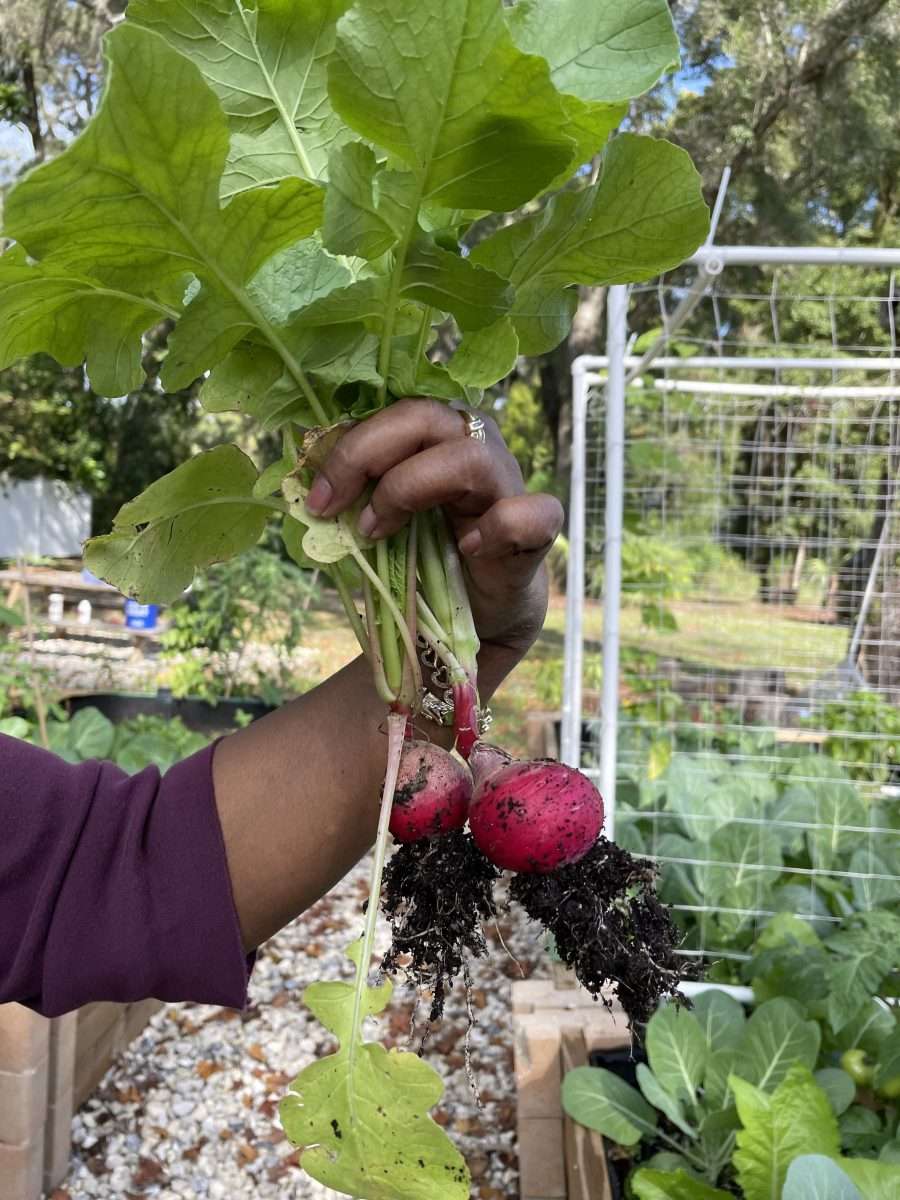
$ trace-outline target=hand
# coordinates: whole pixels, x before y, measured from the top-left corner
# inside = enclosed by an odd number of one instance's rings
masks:
[[[540,632],[547,609],[547,577],[542,563],[563,525],[563,508],[553,496],[526,493],[520,469],[493,420],[485,417],[486,441],[482,443],[467,435],[467,414],[434,400],[407,399],[396,403],[358,425],[342,437],[315,480],[306,504],[312,514],[330,518],[349,508],[372,481],[378,481],[359,522],[362,534],[377,539],[396,533],[414,513],[442,506],[452,523],[465,567],[474,617],[482,641],[522,657]]]

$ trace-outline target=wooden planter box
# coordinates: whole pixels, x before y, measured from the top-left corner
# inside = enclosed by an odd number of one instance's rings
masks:
[[[518,1107],[518,1137],[521,1200],[611,1200],[612,1195],[602,1137],[577,1124],[564,1114],[561,1102],[561,1080],[568,1069],[587,1064],[589,1054],[595,1050],[618,1050],[631,1044],[625,1014],[616,1003],[611,1009],[595,1001],[582,989],[571,986],[566,976],[558,971],[554,980],[514,982],[512,989],[515,1061]]]
[[[4,1200],[39,1200],[65,1177],[70,1159],[70,1127],[73,1113],[92,1092],[120,1052],[137,1037],[161,1004],[152,1000],[130,1005],[94,1004],[50,1021],[17,1004],[0,1005],[0,1197]]]

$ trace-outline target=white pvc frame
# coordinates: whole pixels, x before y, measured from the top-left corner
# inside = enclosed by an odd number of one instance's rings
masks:
[[[781,371],[791,369],[900,373],[900,358],[726,357],[665,357],[660,352],[666,347],[664,337],[642,357],[627,356],[629,288],[615,285],[609,289],[607,305],[607,353],[603,356],[582,356],[573,363],[573,427],[563,701],[561,735],[561,761],[580,768],[582,756],[585,540],[587,495],[587,414],[591,387],[606,386],[606,494],[603,625],[603,686],[600,718],[601,736],[599,769],[589,769],[605,798],[606,835],[613,839],[615,831],[620,643],[619,618],[622,594],[622,553],[625,471],[625,401],[627,386],[652,366],[677,371],[736,369]],[[900,249],[869,249],[705,246],[689,261],[700,269],[666,336],[691,313],[713,279],[729,265],[786,265],[861,266],[900,270]],[[662,389],[745,395],[792,394],[818,397],[897,395],[897,388],[794,387],[654,380],[652,386]]]

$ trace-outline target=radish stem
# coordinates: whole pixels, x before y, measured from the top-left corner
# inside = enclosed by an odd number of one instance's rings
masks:
[[[392,690],[386,676],[378,627],[378,616],[371,584],[368,579],[363,579],[363,591],[367,622],[368,628],[370,632],[369,641],[371,648],[371,662],[376,689],[382,700],[389,705],[395,703],[396,695]]]
[[[455,682],[461,683],[466,682],[468,678],[464,668],[447,645],[448,638],[444,631],[440,630],[422,598],[418,596],[419,620],[419,627],[423,636],[444,664],[448,667]]]
[[[391,611],[382,608],[379,631],[386,678],[396,698],[402,687],[402,664],[398,646],[398,626]],[[391,574],[391,554],[399,555],[403,552],[399,544],[395,547],[389,544],[388,540],[380,540],[376,547],[376,561],[379,578],[388,590],[393,592]]]
[[[418,657],[407,625],[390,591],[385,585],[366,557],[356,544],[355,538],[345,518],[342,519],[352,536],[352,546],[350,553],[363,573],[364,577],[368,579],[381,598],[396,623],[407,654],[412,664],[417,687],[421,687],[421,674],[418,664]]]
[[[357,1047],[362,1044],[361,1031],[364,993],[368,985],[368,978],[380,905],[381,887],[386,856],[392,808],[402,756],[407,719],[407,713],[392,711],[388,717],[388,756],[369,892],[368,904],[360,958],[355,983],[352,1031],[348,1055],[348,1068],[351,1079],[354,1070]],[[354,1108],[354,1089],[350,1087],[348,1093],[352,1121],[357,1120]]]
[[[367,658],[371,659],[371,646],[365,625],[361,619],[354,599],[343,573],[342,564],[336,564],[333,570],[332,577],[349,621],[362,651]]]

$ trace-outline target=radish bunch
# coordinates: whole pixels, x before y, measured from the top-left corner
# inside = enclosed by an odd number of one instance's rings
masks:
[[[456,757],[429,743],[417,741],[405,744],[391,816],[390,830],[396,841],[411,843],[462,828],[468,820],[476,846],[495,866],[508,871],[546,873],[578,862],[596,842],[602,829],[604,811],[601,795],[582,773],[551,760],[516,762],[500,749],[477,742],[470,758],[471,775]]]
[[[415,741],[404,744],[389,828],[401,845],[385,868],[383,907],[392,925],[393,941],[382,967],[391,974],[403,969],[411,980],[431,993],[430,1020],[440,1018],[449,986],[461,972],[468,983],[467,957],[487,954],[482,924],[498,915],[493,890],[504,872],[510,872],[509,898],[553,935],[560,956],[595,997],[608,982],[616,986],[620,1000],[633,1022],[646,1022],[661,997],[674,991],[683,975],[683,964],[676,958],[677,931],[654,891],[655,869],[650,862],[637,860],[602,837],[604,810],[601,796],[584,774],[552,760],[516,761],[500,749],[477,741],[471,748],[466,767],[459,758],[429,743]]]

